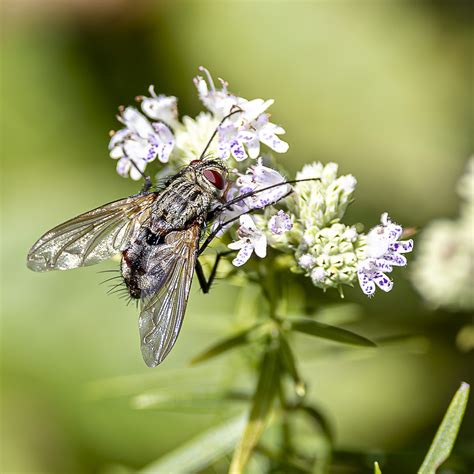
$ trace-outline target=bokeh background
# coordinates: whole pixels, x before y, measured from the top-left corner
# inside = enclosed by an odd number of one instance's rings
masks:
[[[47,229],[81,212],[137,191],[137,185],[119,177],[107,152],[108,130],[118,127],[114,116],[119,104],[129,104],[153,82],[159,92],[179,96],[180,113],[194,115],[201,109],[191,80],[200,64],[230,82],[232,91],[245,97],[276,98],[272,118],[286,128],[291,151],[279,161],[292,173],[311,160],[338,161],[342,173],[353,173],[358,179],[357,199],[345,221],[374,225],[385,209],[401,224],[424,227],[432,218],[456,216],[458,204],[454,186],[473,148],[472,16],[467,2],[403,1],[238,1],[9,0],[2,3],[1,102],[2,219],[1,374],[2,401],[1,472],[95,473],[106,474],[141,468],[211,426],[244,409],[238,406],[173,406],[174,395],[201,387],[253,386],[239,351],[195,368],[188,367],[190,358],[214,341],[241,326],[247,317],[236,311],[237,301],[255,298],[251,290],[242,291],[221,280],[208,296],[194,288],[180,339],[164,365],[151,371],[144,366],[139,351],[135,309],[106,294],[101,270],[115,268],[116,262],[64,273],[34,274],[26,269],[25,256],[32,243]],[[381,460],[385,473],[416,472],[450,399],[462,380],[472,381],[472,355],[457,344],[459,331],[469,322],[472,315],[429,309],[414,290],[407,271],[399,271],[394,291],[366,300],[357,289],[346,291],[347,308],[338,306],[336,294],[324,298],[333,303],[327,319],[376,339],[401,334],[413,336],[373,351],[336,349],[333,345],[301,336],[296,346],[304,377],[310,381],[310,398],[323,410],[335,430],[334,472],[369,472],[374,459]],[[473,472],[472,400],[448,472]],[[142,393],[158,393],[169,397],[169,406],[145,410]],[[223,472],[227,463],[223,462],[207,472]]]

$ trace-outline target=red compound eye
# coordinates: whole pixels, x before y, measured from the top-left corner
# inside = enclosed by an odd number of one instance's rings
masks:
[[[221,174],[217,171],[210,169],[205,169],[203,172],[203,176],[212,184],[218,189],[221,190],[223,189],[225,184],[224,179]]]

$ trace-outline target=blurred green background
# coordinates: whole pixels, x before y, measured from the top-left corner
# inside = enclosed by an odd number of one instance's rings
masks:
[[[119,178],[107,153],[108,131],[118,126],[114,116],[119,104],[129,104],[153,82],[159,92],[179,96],[180,113],[194,115],[201,109],[191,80],[200,64],[229,81],[231,90],[244,97],[276,98],[272,118],[286,128],[290,152],[279,160],[291,173],[312,160],[338,161],[342,173],[353,173],[359,181],[355,202],[345,220],[373,225],[385,209],[398,223],[421,227],[437,216],[455,216],[458,204],[454,186],[473,147],[472,19],[467,2],[343,1],[272,2],[77,0],[10,0],[3,3],[1,128],[2,132],[2,270],[1,377],[2,399],[1,472],[108,473],[145,466],[201,431],[242,410],[242,406],[149,410],[139,410],[133,397],[149,390],[171,396],[197,388],[252,387],[253,381],[239,352],[191,369],[188,360],[212,342],[245,324],[246,314],[236,314],[237,299],[252,299],[251,289],[243,293],[221,280],[207,296],[193,289],[185,323],[176,347],[163,365],[153,371],[145,367],[139,351],[136,310],[107,293],[100,270],[116,268],[116,262],[64,273],[34,274],[26,269],[25,256],[30,246],[46,230],[64,220],[103,203],[137,192],[138,184]],[[295,342],[304,377],[310,381],[310,396],[332,422],[336,435],[334,472],[369,472],[372,460],[381,460],[384,473],[416,472],[449,400],[462,380],[472,381],[472,355],[459,350],[455,337],[471,316],[427,309],[408,281],[409,271],[399,271],[394,291],[366,300],[357,289],[345,292],[353,317],[337,307],[327,317],[372,338],[401,334],[416,335],[415,339],[373,351],[337,350],[333,345],[303,337]],[[451,463],[452,472],[472,472],[473,433],[472,400]],[[323,301],[337,302],[337,295],[328,295]],[[222,472],[223,464],[208,472]],[[315,287],[314,298],[324,298]]]

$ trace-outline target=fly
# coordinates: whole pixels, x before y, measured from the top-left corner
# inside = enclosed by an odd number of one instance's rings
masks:
[[[106,204],[63,223],[44,234],[31,248],[27,257],[27,266],[34,271],[66,270],[95,264],[121,253],[120,270],[130,297],[140,301],[139,328],[142,354],[145,362],[149,367],[155,367],[165,359],[176,342],[182,324],[195,269],[200,284],[204,292],[208,292],[221,255],[217,255],[210,277],[206,279],[198,257],[222,228],[241,216],[236,217],[221,224],[200,244],[204,228],[224,210],[236,203],[259,192],[278,186],[293,183],[288,181],[239,196],[227,202],[223,201],[228,177],[228,170],[220,160],[204,159],[205,152],[217,133],[216,129],[199,160],[194,160],[167,181],[162,191],[150,191],[152,181],[146,176],[144,188],[139,194]]]

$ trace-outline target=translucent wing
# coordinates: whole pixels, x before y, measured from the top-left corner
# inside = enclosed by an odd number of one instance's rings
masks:
[[[196,225],[187,230],[170,232],[166,237],[164,244],[152,247],[144,263],[145,281],[142,290],[141,312],[139,318],[139,326],[142,355],[148,367],[154,367],[161,363],[171,350],[175,343],[181,327],[186,307],[197,257],[197,251],[200,233],[200,226]]]
[[[115,201],[83,214],[55,227],[42,236],[33,246],[30,250],[27,257],[27,266],[34,271],[65,270],[94,264],[104,260],[125,249],[131,238],[139,229],[145,220],[150,216],[151,206],[156,200],[158,193],[150,193]]]

